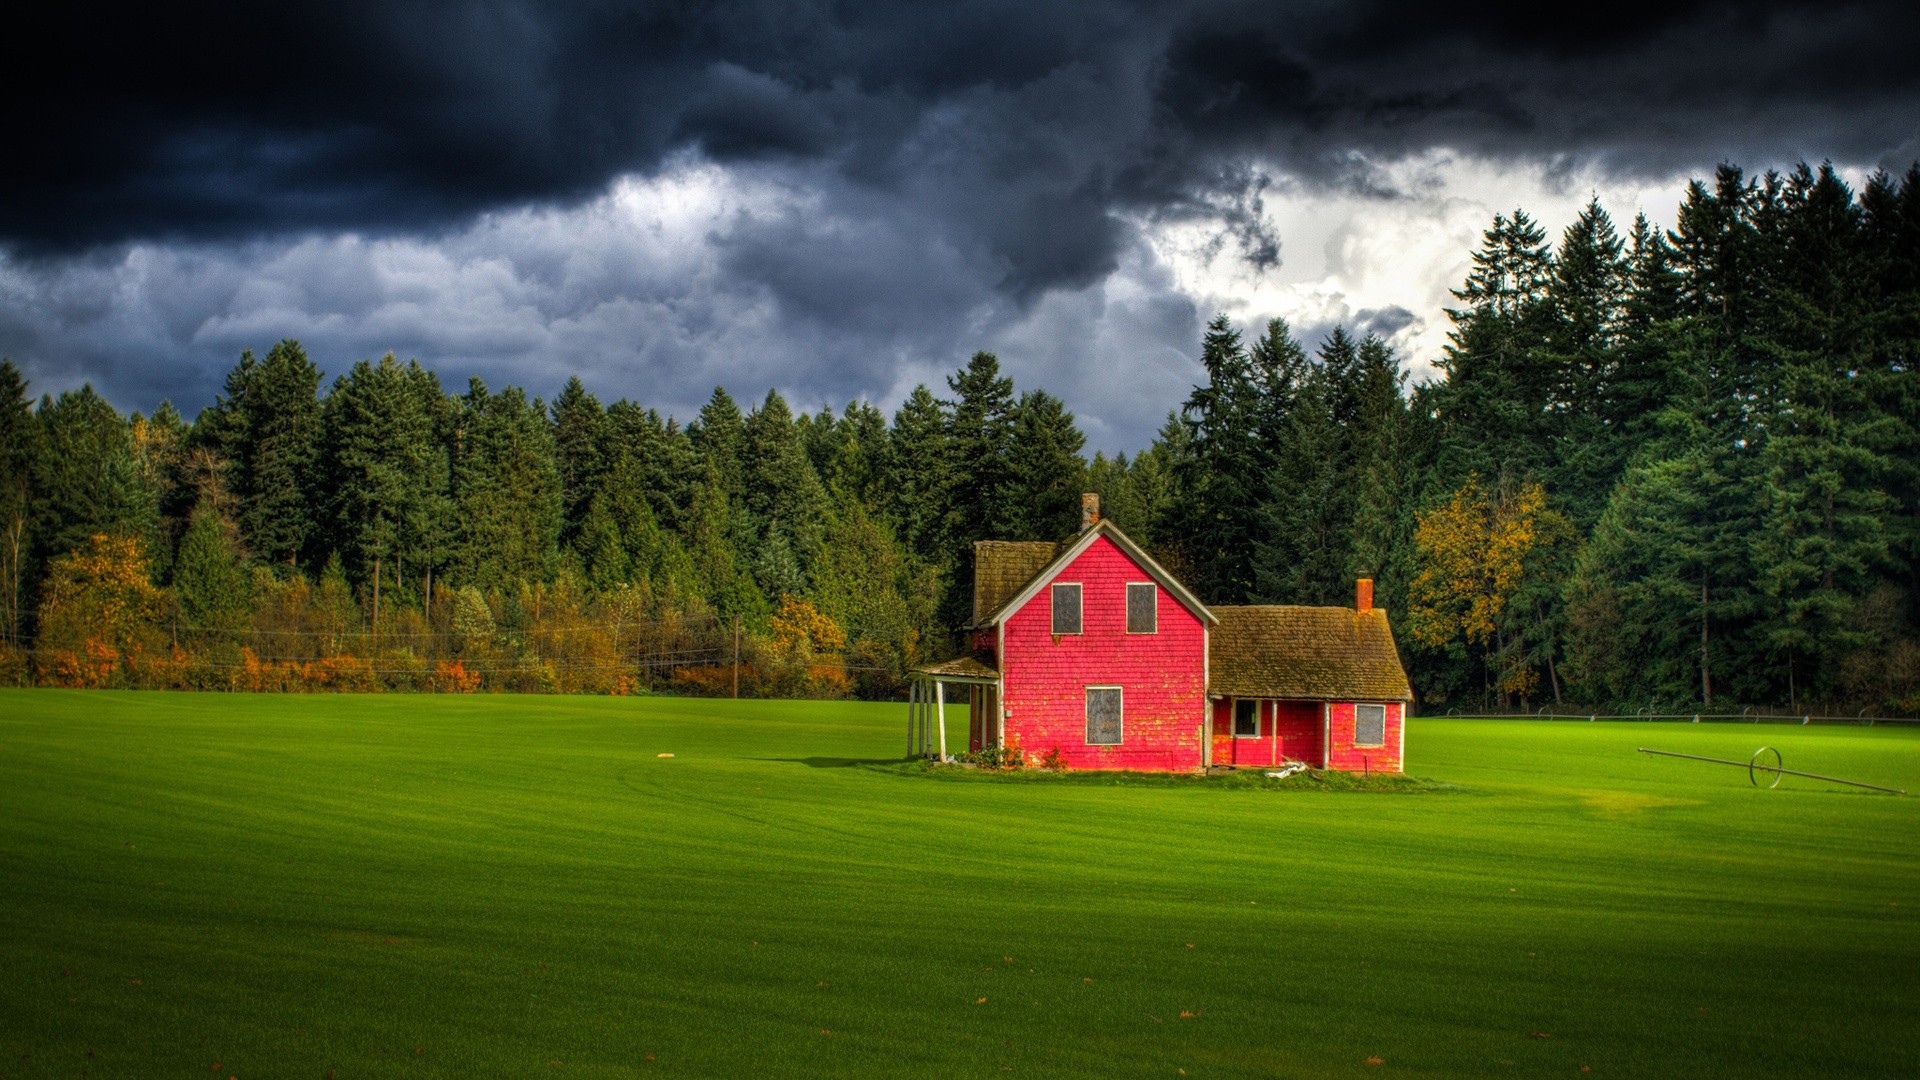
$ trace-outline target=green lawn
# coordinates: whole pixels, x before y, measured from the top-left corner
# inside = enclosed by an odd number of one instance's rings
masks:
[[[944,1076],[1581,1076],[1920,1076],[1920,801],[1787,778],[1780,791],[1752,790],[1743,770],[1634,754],[1638,745],[1745,759],[1762,741],[1780,748],[1787,766],[1920,790],[1920,730],[1414,720],[1406,742],[1411,771],[1460,788],[1409,794],[1266,790],[1211,782],[1164,786],[968,782],[861,763],[904,751],[903,706],[535,697],[251,696],[0,691],[0,1077]]]

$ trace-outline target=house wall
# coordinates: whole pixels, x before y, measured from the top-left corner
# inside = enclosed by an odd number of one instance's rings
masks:
[[[1354,745],[1355,715],[1353,702],[1341,702],[1330,705],[1329,724],[1331,731],[1329,768],[1356,772],[1367,771],[1402,772],[1401,749],[1403,743],[1404,703],[1385,702],[1385,745],[1381,747],[1358,747]]]
[[[1154,580],[1103,535],[1048,583],[1082,583],[1082,634],[1054,637],[1051,632],[1051,587],[1044,586],[1005,622],[1005,653],[998,660],[1005,687],[1006,738],[1036,760],[1055,747],[1069,768],[1183,771],[1200,768],[1204,714],[1205,633],[1202,621],[1163,588],[1158,589],[1158,633],[1147,635],[1125,633],[1125,584]],[[1115,685],[1123,687],[1123,743],[1111,746],[1087,744],[1085,735],[1086,687]]]
[[[1289,759],[1303,761],[1315,768],[1319,767],[1324,726],[1321,702],[1262,700],[1260,712],[1260,735],[1256,738],[1237,738],[1233,736],[1233,698],[1223,698],[1213,702],[1213,764],[1241,767],[1271,766]]]

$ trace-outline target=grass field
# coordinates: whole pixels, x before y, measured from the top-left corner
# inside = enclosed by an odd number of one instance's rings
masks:
[[[1920,790],[1920,732],[1880,729],[1414,720],[1406,742],[1411,771],[1458,787],[1411,794],[953,779],[870,762],[905,749],[902,706],[537,697],[298,697],[0,691],[0,1077],[946,1076],[1920,1076],[1920,802],[1788,778],[1779,791],[1753,790],[1740,769],[1636,755],[1637,744],[1743,759],[1764,741],[1792,767]]]

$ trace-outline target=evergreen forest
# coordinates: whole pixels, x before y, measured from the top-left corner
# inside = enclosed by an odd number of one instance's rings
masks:
[[[722,389],[685,419],[625,399],[604,404],[573,379],[550,401],[475,381],[452,389],[416,362],[362,360],[331,380],[293,340],[238,358],[217,400],[189,421],[170,405],[126,416],[89,387],[37,398],[12,362],[0,369],[0,684],[264,690],[482,690],[900,698],[911,667],[954,654],[971,613],[971,545],[978,539],[1063,539],[1078,529],[1082,491],[1209,603],[1352,604],[1356,577],[1373,577],[1424,711],[1567,708],[1739,711],[1744,706],[1920,714],[1920,167],[1852,189],[1828,166],[1751,176],[1730,165],[1686,188],[1671,231],[1639,218],[1622,228],[1596,200],[1556,239],[1520,210],[1493,218],[1458,297],[1438,378],[1415,386],[1385,341],[1340,330],[1303,344],[1281,320],[1246,328],[1216,317],[1200,342],[1204,377],[1138,454],[1090,457],[1068,405],[1040,388],[1018,389],[985,351],[887,412],[865,400],[798,414],[776,391],[743,403]]]

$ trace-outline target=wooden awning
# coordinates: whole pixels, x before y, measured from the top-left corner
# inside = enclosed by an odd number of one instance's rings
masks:
[[[943,682],[993,684],[999,682],[1000,674],[988,661],[990,657],[984,654],[969,654],[941,662],[917,667],[910,674],[915,679]]]

